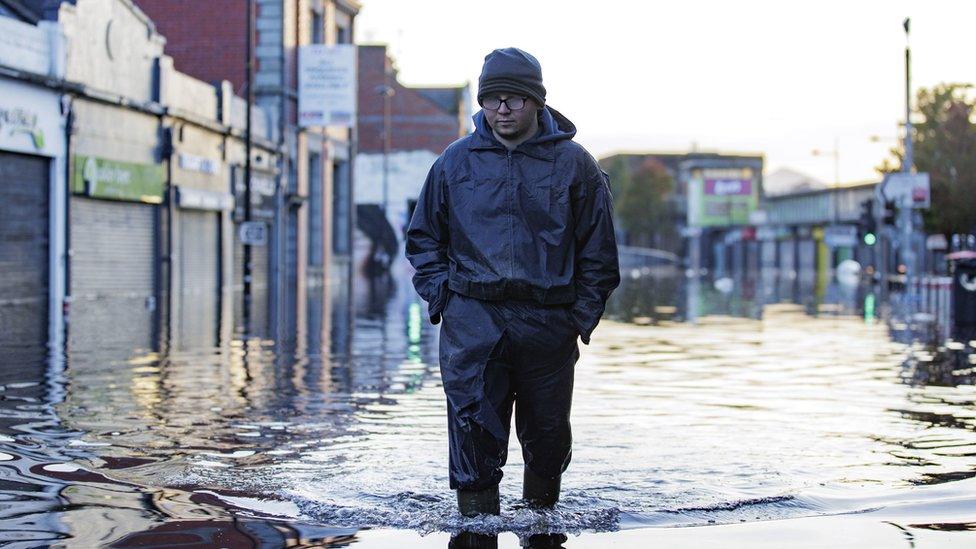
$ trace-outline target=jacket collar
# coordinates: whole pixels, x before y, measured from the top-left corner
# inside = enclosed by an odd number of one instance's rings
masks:
[[[555,156],[554,150],[556,142],[563,139],[571,139],[575,134],[575,126],[556,111],[545,105],[540,112],[540,131],[536,136],[518,145],[513,151],[522,153],[543,160],[553,160]],[[480,110],[473,117],[475,128],[468,145],[469,150],[498,150],[502,152],[507,152],[507,148],[497,139],[488,124],[484,112]],[[567,127],[563,127],[559,122],[564,122]],[[562,119],[558,121],[557,116]]]

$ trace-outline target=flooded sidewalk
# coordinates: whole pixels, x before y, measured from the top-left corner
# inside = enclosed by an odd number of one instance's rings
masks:
[[[120,358],[68,355],[60,367],[7,363],[0,395],[2,495],[0,539],[14,546],[268,546],[443,547],[460,529],[495,535],[503,548],[544,532],[568,533],[567,547],[622,546],[818,546],[860,539],[863,546],[911,546],[912,540],[938,546],[973,542],[976,470],[976,401],[972,354],[944,354],[892,341],[884,324],[841,302],[810,304],[768,294],[761,280],[728,294],[678,279],[630,279],[596,333],[577,365],[573,419],[574,451],[558,508],[550,513],[520,508],[521,456],[514,438],[501,489],[502,517],[463,520],[448,487],[445,401],[437,367],[437,327],[426,322],[423,306],[401,275],[363,287],[341,349],[324,341],[287,346],[268,341],[240,341],[207,351],[166,354],[143,352]],[[635,303],[642,284],[654,284],[662,301]]]

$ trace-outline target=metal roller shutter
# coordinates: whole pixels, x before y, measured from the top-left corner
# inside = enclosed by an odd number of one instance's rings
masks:
[[[297,330],[298,290],[299,285],[298,276],[298,257],[297,246],[299,230],[299,216],[297,208],[293,207],[288,210],[285,231],[285,248],[286,258],[283,273],[284,295],[284,317],[277,329],[284,331],[284,338],[290,340],[294,338]]]
[[[798,268],[802,276],[813,272],[816,268],[816,242],[811,239],[799,240],[798,247]]]
[[[774,241],[763,241],[761,245],[761,268],[765,269],[774,268],[776,267],[777,250],[777,243]]]
[[[260,337],[266,337],[268,333],[268,326],[269,296],[268,292],[269,276],[269,245],[251,247],[252,267],[252,283],[251,334]],[[234,267],[234,318],[238,328],[243,330],[243,288],[244,245],[239,237],[239,225],[235,225]]]
[[[155,305],[155,261],[157,206],[147,204],[98,200],[74,196],[70,200],[71,262],[70,278],[72,302],[69,320],[69,350],[84,353],[88,351],[111,352],[112,357],[123,358],[140,349],[148,350],[153,348]]]
[[[795,240],[782,240],[778,242],[779,250],[779,268],[784,272],[790,272],[795,271],[796,267],[795,248]]]
[[[179,349],[202,349],[216,346],[219,332],[219,259],[220,255],[219,228],[219,214],[213,212],[183,209],[179,212],[180,234],[180,260],[179,317],[177,327]]]
[[[252,287],[252,307],[251,314],[252,332],[257,336],[268,336],[269,288],[269,244],[264,246],[252,246],[252,264],[253,268]]]
[[[48,221],[49,217],[48,184],[48,162],[46,158],[0,152],[0,274],[0,346],[5,357],[19,361],[35,361],[43,358],[46,351],[48,324]]]

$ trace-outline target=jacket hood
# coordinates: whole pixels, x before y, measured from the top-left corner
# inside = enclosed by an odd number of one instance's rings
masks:
[[[572,139],[575,135],[577,130],[575,125],[570,120],[553,108],[545,105],[540,111],[540,132],[534,137],[519,146],[534,145]],[[472,118],[475,126],[476,147],[503,146],[494,135],[483,110],[479,110]]]

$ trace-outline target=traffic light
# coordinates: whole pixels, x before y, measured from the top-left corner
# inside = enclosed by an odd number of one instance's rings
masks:
[[[896,221],[896,212],[895,205],[894,201],[888,200],[884,203],[883,217],[883,225],[894,225]]]
[[[873,246],[877,241],[877,225],[874,213],[874,199],[867,199],[860,203],[860,215],[858,223],[858,228],[862,241],[869,246]]]

